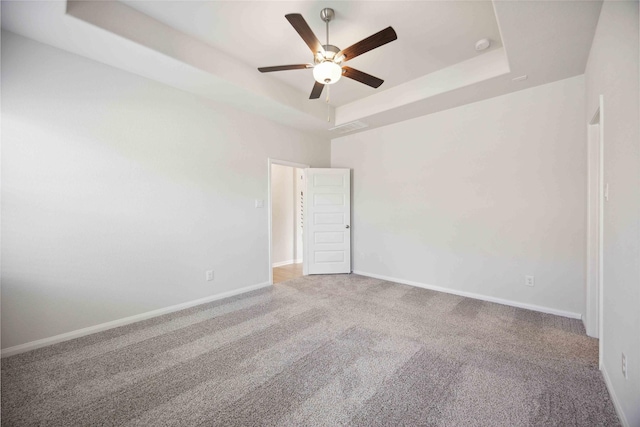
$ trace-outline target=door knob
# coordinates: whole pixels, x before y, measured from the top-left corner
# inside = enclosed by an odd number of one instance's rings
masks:
[[[346,225],[345,228],[348,229],[351,227],[348,225]]]

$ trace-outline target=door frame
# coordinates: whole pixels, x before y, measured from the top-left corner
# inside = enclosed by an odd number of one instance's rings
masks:
[[[604,181],[604,121],[603,96],[600,94],[598,106],[587,125],[588,155],[587,230],[586,310],[586,325],[589,335],[597,337],[599,341],[599,368],[602,369],[603,361],[603,349],[604,343],[603,326],[604,265],[603,258],[605,186]],[[597,132],[597,147],[594,147],[593,135],[595,131],[592,126],[598,126]],[[597,170],[592,169],[592,161],[593,156],[597,156]],[[592,189],[594,182],[598,188],[594,201]],[[597,217],[597,223],[593,226]]]
[[[272,227],[272,189],[271,185],[272,177],[271,171],[274,164],[284,166],[302,169],[306,169],[310,167],[309,165],[284,160],[268,158],[268,197],[267,201],[268,215],[268,270],[269,284],[273,286],[272,246],[273,242]],[[307,258],[304,251],[306,246],[303,238],[303,273],[306,274],[307,268]],[[306,172],[305,174],[305,186],[306,184]]]

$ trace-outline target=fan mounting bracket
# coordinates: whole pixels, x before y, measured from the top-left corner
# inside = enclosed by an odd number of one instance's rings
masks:
[[[327,23],[331,21],[335,16],[335,11],[331,8],[325,8],[321,10],[320,15],[321,19],[325,22]]]

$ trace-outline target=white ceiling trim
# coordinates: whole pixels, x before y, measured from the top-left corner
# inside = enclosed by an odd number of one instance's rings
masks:
[[[361,119],[417,102],[494,78],[508,74],[510,70],[504,48],[500,48],[477,57],[443,69],[375,94],[363,99],[336,108],[336,126]]]
[[[67,1],[12,1],[2,3],[2,28],[29,38],[165,84],[222,103],[262,116],[279,123],[305,131],[316,132],[327,132],[327,105],[306,102],[299,92],[284,84],[277,82],[263,82],[255,78],[255,70],[251,69],[251,78],[248,70],[242,70],[243,64],[237,64],[212,48],[199,45],[197,41],[177,38],[179,44],[173,44],[174,48],[185,44],[189,49],[175,49],[174,55],[169,55],[166,49],[159,51],[144,44],[157,37],[155,44],[170,44],[176,41],[173,30],[118,2],[97,1],[93,2],[69,2],[69,6],[78,17],[67,13]],[[136,31],[127,30],[128,35],[136,34],[140,38],[136,41],[102,27],[99,23],[109,23],[108,27],[138,26]],[[209,58],[209,62],[202,64],[203,57]],[[223,70],[226,74],[222,77],[217,71]],[[144,37],[145,29],[150,32]],[[236,77],[230,81],[230,74]],[[333,108],[328,112],[333,116]]]
[[[2,28],[15,33],[118,68],[272,120],[301,130],[329,135],[329,128],[356,120],[364,121],[369,129],[543,84],[583,74],[602,2],[566,1],[492,1],[504,46],[347,104],[334,109],[321,101],[308,101],[308,94],[276,79],[264,78],[252,67],[202,41],[177,30],[117,1],[62,1],[2,1]],[[528,80],[515,82],[513,78],[528,73]],[[327,115],[337,117],[334,123],[326,123]],[[396,20],[409,11],[399,10]]]
[[[255,69],[239,62],[220,51],[202,42],[151,18],[144,14],[117,1],[67,1],[67,14],[82,20],[172,58],[206,72],[224,83],[223,91],[232,95],[232,99],[225,98],[222,102],[234,104],[240,99],[242,105],[246,104],[245,96],[253,94],[251,101],[255,101],[256,95],[265,98],[262,103],[269,101],[299,111],[316,119],[319,125],[326,123],[327,106],[320,103],[310,103],[296,90],[284,84],[256,78],[257,74]],[[199,92],[206,91],[206,87],[193,87]],[[216,90],[218,96],[220,91]]]

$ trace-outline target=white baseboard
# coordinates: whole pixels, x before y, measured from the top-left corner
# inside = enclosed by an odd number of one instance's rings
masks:
[[[273,268],[294,264],[299,264],[303,262],[303,260],[301,259],[291,259],[293,260],[290,260],[274,263],[272,265]]]
[[[612,402],[613,403],[617,414],[621,422],[624,427],[630,427],[630,425],[626,418],[618,399],[612,384],[611,380],[607,371],[604,365],[601,370],[603,377],[611,398]]]
[[[50,337],[7,348],[1,350],[1,357],[6,357],[77,338],[121,326],[163,315],[195,306],[218,300],[270,286],[270,281],[258,284],[249,286],[234,290],[221,293],[175,305],[108,322],[73,331]]]
[[[524,303],[468,292],[447,288],[430,285],[418,282],[401,279],[355,270],[352,273],[360,275],[379,279],[408,285],[422,288],[461,296],[516,307],[544,313],[552,314],[575,319],[581,319],[582,315],[577,313]]]

